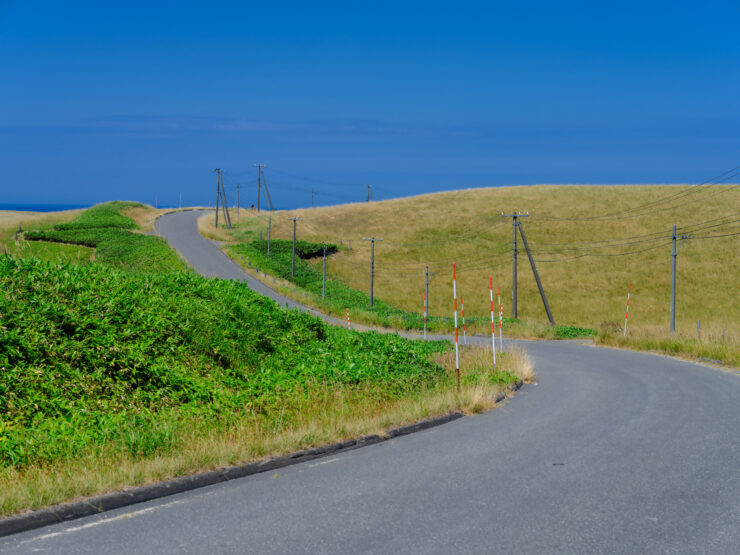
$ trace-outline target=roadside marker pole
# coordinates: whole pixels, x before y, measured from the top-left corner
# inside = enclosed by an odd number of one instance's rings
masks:
[[[500,347],[499,351],[503,353],[502,336],[502,330],[503,310],[503,306],[501,303],[500,286],[498,286],[498,297],[499,319],[499,325]]]
[[[348,329],[351,329],[350,317],[349,308],[346,308],[346,312],[347,326]]]
[[[457,304],[456,285],[456,266],[454,261],[453,263],[453,290],[454,312],[455,341],[456,370],[456,375],[457,387],[458,393],[460,390],[460,380],[459,357],[458,334]]]
[[[427,300],[426,291],[424,294],[424,339],[426,339],[426,331],[427,311],[428,309],[427,304]]]
[[[631,284],[629,284],[628,287],[627,306],[625,316],[624,336],[626,337],[627,325],[628,321],[629,307],[630,302]]]
[[[464,338],[463,344],[467,346],[466,335],[465,315],[464,312],[464,304],[462,294],[460,298],[461,302],[461,310],[463,329],[463,340]]]
[[[490,277],[489,280],[490,299],[491,317],[492,343],[493,363],[494,373],[496,370],[496,361],[495,338],[495,324],[494,307],[493,298],[492,281],[492,277]]]

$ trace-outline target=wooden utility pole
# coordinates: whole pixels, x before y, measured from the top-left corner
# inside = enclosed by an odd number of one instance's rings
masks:
[[[261,164],[253,164],[253,167],[257,167],[258,169],[258,182],[257,205],[257,212],[260,212],[261,190],[262,168],[265,167]]]
[[[372,191],[372,186],[369,184],[366,185],[367,191],[366,203],[367,202],[369,202],[374,199]]]
[[[224,224],[228,229],[232,228],[231,224],[225,190],[223,183],[222,171],[218,168],[214,170],[217,174],[217,193],[216,212],[215,227],[218,228],[218,218],[219,204],[221,201],[224,217]]]
[[[364,241],[371,241],[371,256],[370,279],[370,302],[369,306],[372,310],[373,306],[374,292],[374,245],[376,241],[382,241],[384,240],[381,238],[370,237],[372,238],[363,238]]]
[[[295,259],[296,237],[296,223],[301,219],[296,217],[292,218],[293,224],[293,239],[292,250],[291,273],[291,278],[295,277],[294,276],[295,264]]]
[[[518,222],[517,226],[521,235],[532,269],[548,318],[551,325],[555,325],[555,323],[539,275],[525,235],[524,230],[520,222]]]
[[[688,235],[677,236],[677,228],[674,223],[672,230],[672,268],[671,291],[670,322],[670,329],[671,335],[675,330],[676,304],[676,272],[677,256],[680,248],[686,240],[691,237]],[[676,244],[679,238],[681,239],[681,244]]]
[[[221,195],[220,187],[221,169],[217,168],[213,171],[217,173],[217,197],[216,204],[215,227],[218,228],[218,218],[219,213],[220,193]]]
[[[274,207],[264,174],[263,168],[267,166],[260,164],[253,164],[253,166],[258,168],[258,185],[257,208],[258,213],[261,207],[260,201],[261,203],[262,188],[263,188],[271,211],[274,211]]]
[[[501,217],[509,217],[513,218],[513,262],[512,279],[513,283],[512,290],[512,317],[517,319],[517,222],[519,217],[528,217],[529,213],[522,214],[515,211],[511,214],[507,215],[502,212]]]

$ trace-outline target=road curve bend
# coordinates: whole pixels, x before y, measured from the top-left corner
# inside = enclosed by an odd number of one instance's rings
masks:
[[[205,552],[300,553],[740,553],[740,379],[739,375],[665,357],[564,342],[532,342],[526,346],[538,369],[538,385],[525,386],[512,402],[497,410],[465,418],[432,429],[349,452],[197,490],[79,520],[0,539],[2,553],[52,552],[57,553],[201,553]],[[199,272],[244,280],[217,247],[201,238],[194,223],[199,214],[184,212],[161,217],[158,230]]]

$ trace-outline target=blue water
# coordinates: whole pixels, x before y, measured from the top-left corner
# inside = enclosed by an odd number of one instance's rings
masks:
[[[8,204],[0,203],[0,210],[37,212],[51,212],[76,209],[85,208],[89,207],[90,205],[75,204],[71,205],[63,204],[36,204],[26,203],[28,204],[20,203],[14,204],[12,203]]]

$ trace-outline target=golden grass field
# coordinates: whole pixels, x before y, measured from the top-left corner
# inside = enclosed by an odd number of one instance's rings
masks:
[[[529,212],[530,216],[522,220],[556,323],[597,328],[621,342],[628,284],[632,286],[628,335],[634,338],[666,338],[669,326],[671,265],[671,225],[690,230],[731,221],[696,233],[680,249],[677,260],[677,338],[697,338],[696,323],[701,320],[702,339],[718,339],[736,348],[740,330],[740,236],[698,239],[700,235],[740,232],[740,188],[734,184],[709,187],[675,186],[548,186],[544,185],[463,190],[383,201],[273,213],[272,237],[290,239],[292,232],[291,217],[298,217],[298,239],[351,244],[351,250],[343,250],[329,259],[328,270],[351,286],[368,292],[370,244],[362,239],[373,236],[385,239],[376,245],[375,296],[409,311],[422,312],[426,264],[434,274],[430,287],[430,315],[453,316],[452,261],[458,266],[458,294],[464,297],[466,316],[490,316],[489,275],[500,285],[505,316],[511,315],[512,252],[512,219],[501,217],[501,212]],[[546,317],[523,246],[519,238],[518,317],[526,321],[547,323]],[[267,214],[244,210],[231,238],[240,238],[261,229],[266,234]],[[225,240],[229,236],[220,230],[219,236]]]

